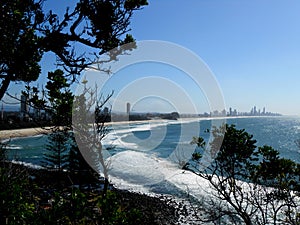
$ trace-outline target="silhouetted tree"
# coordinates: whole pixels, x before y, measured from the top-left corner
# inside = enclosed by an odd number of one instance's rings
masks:
[[[7,148],[7,143],[0,142],[0,162],[5,161],[7,158],[7,150],[6,146]]]
[[[0,82],[0,100],[2,99],[10,83],[16,81],[34,81],[39,77],[41,70],[41,66],[40,61],[45,52],[53,52],[57,57],[58,63],[67,73],[66,75],[74,80],[78,74],[107,51],[124,44],[135,41],[130,34],[125,35],[129,30],[130,19],[134,11],[147,4],[147,0],[79,0],[72,6],[66,9],[64,15],[59,15],[52,11],[46,12],[43,8],[43,0],[2,0],[0,4]],[[109,54],[107,60],[115,60],[118,55],[129,49],[118,48]],[[135,44],[128,48],[134,48]],[[85,45],[86,49],[82,50]]]
[[[46,152],[44,152],[43,159],[43,163],[46,168],[55,169],[62,173],[63,169],[67,168],[68,158],[68,153],[69,149],[67,143],[69,139],[69,137],[68,133],[62,130],[57,130],[47,135],[49,136],[48,137],[48,143],[46,148]]]
[[[0,90],[0,100],[3,97],[11,81],[32,81],[37,79],[41,70],[39,63],[42,57],[42,50],[39,46],[38,42],[40,41],[38,35],[36,34],[36,30],[44,21],[40,3],[35,3],[31,0],[3,0],[0,4],[0,72],[1,83]]]
[[[44,165],[49,168],[56,168],[60,172],[67,167],[68,163],[68,157],[69,151],[71,147],[70,142],[70,132],[72,121],[72,111],[73,99],[74,97],[70,90],[70,85],[61,70],[56,70],[56,71],[48,73],[48,81],[45,87],[44,94],[45,92],[44,99],[35,98],[38,95],[34,95],[30,100],[31,102],[35,103],[36,100],[39,103],[43,102],[42,107],[46,109],[46,111],[51,118],[51,125],[50,132],[51,133],[47,134],[48,138],[48,144],[46,150],[44,154]]]
[[[278,151],[269,146],[265,146],[256,148],[256,140],[244,130],[237,130],[234,125],[224,125],[224,127],[216,128],[212,131],[214,138],[209,144],[212,152],[216,152],[216,156],[209,166],[200,164],[203,155],[198,153],[194,160],[200,163],[191,164],[193,170],[201,177],[209,182],[211,189],[206,200],[206,207],[203,207],[206,213],[205,222],[213,222],[237,224],[277,224],[281,223],[286,224],[295,224],[300,221],[298,212],[300,207],[299,194],[299,165],[288,159],[280,158]],[[199,148],[204,148],[203,138],[194,138],[191,144],[197,144]],[[219,149],[213,149],[219,145],[219,140],[222,135],[224,136],[222,144]],[[224,135],[224,128],[226,131]]]
[[[69,143],[70,141],[70,148],[68,154],[67,163],[67,167],[66,167],[71,176],[72,181],[73,179],[79,184],[87,184],[87,183],[91,184],[99,179],[99,175],[87,162],[84,158],[76,142],[75,137],[73,132],[70,132]]]
[[[104,106],[111,97],[113,93],[105,97],[101,96],[98,99],[95,90],[85,89],[81,95],[75,97],[73,108],[73,120],[76,121],[73,125],[73,130],[75,134],[76,140],[77,143],[83,156],[87,162],[97,173],[102,174],[104,178],[104,182],[103,195],[105,196],[107,192],[109,184],[108,171],[109,163],[106,159],[107,154],[105,150],[102,145],[102,141],[107,133],[107,126],[105,126],[106,118],[101,112]],[[90,112],[95,113],[91,116]]]

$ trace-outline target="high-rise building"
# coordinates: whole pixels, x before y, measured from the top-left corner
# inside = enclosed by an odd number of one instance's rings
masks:
[[[238,114],[237,110],[235,109],[234,108],[233,115],[233,116],[237,116]]]
[[[21,107],[20,105],[21,108],[20,109],[22,113],[26,113],[28,111],[27,98],[25,95],[21,95]]]
[[[126,113],[129,114],[130,114],[131,107],[129,101],[126,105]]]
[[[254,115],[257,115],[257,110],[255,105],[254,107],[254,111],[253,109],[254,113],[253,111]]]
[[[20,114],[21,120],[25,120],[28,116],[28,106],[27,97],[25,95],[21,95],[21,101],[20,110]]]

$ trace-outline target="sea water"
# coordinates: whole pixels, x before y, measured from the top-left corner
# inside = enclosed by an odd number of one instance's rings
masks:
[[[104,149],[107,149],[107,160],[109,163],[109,173],[111,181],[118,187],[143,192],[165,194],[174,194],[181,195],[188,192],[196,197],[202,195],[208,185],[207,183],[191,172],[182,170],[180,166],[190,158],[196,147],[190,144],[193,136],[202,136],[207,143],[211,137],[211,131],[215,121],[210,119],[192,119],[190,120],[166,121],[153,121],[141,123],[134,123],[114,125],[109,128],[109,132],[103,140]],[[300,117],[257,117],[243,118],[239,118],[226,118],[227,123],[236,125],[237,129],[244,129],[249,133],[253,135],[253,139],[257,140],[257,146],[270,145],[279,151],[282,157],[288,158],[300,163],[300,150],[294,141],[300,138]],[[32,137],[12,139],[8,143],[9,155],[10,159],[16,159],[31,165],[40,165],[43,154],[46,148],[47,140],[45,136]],[[198,191],[200,186],[203,191]],[[224,120],[219,120],[221,123],[225,122]]]

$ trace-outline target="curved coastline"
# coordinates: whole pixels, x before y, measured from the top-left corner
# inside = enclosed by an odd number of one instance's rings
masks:
[[[34,127],[36,128],[24,128],[20,129],[4,130],[0,130],[0,141],[6,140],[12,138],[30,137],[33,136],[46,134],[50,132],[51,132],[51,127],[47,127],[43,128],[39,127]],[[170,120],[165,120],[162,119],[158,120],[149,120],[129,121],[125,121],[109,122],[105,123],[106,126],[121,125],[137,124],[152,123],[163,123],[168,121]]]
[[[104,124],[108,126],[119,125],[139,124],[148,123],[159,123],[178,122],[178,123],[182,122],[186,123],[187,122],[191,122],[205,120],[224,120],[228,119],[249,118],[255,118],[255,116],[238,116],[234,117],[230,116],[231,117],[210,117],[188,118],[181,118],[177,120],[156,119],[150,120],[127,121],[124,121],[108,122]],[[40,128],[41,127],[36,127],[34,128],[27,128],[8,130],[0,130],[0,141],[1,141],[12,138],[27,137],[39,135],[44,134],[51,132],[51,131],[50,127]],[[258,117],[262,117],[264,116],[260,116]]]

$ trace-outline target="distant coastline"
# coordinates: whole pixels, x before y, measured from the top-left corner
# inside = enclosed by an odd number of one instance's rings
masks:
[[[155,123],[166,123],[173,122],[177,121],[178,123],[183,122],[189,122],[205,120],[224,120],[228,119],[249,118],[259,118],[278,117],[276,116],[222,116],[224,117],[219,116],[217,117],[199,117],[183,118],[179,118],[176,120],[160,119],[162,118],[144,120],[128,121],[119,121],[107,122],[104,124],[108,126],[132,124]],[[52,132],[51,131],[50,127],[40,128],[42,127],[33,127],[35,128],[30,128],[10,129],[0,130],[0,140],[6,140],[12,138],[16,138],[27,137],[46,134],[50,132]]]

